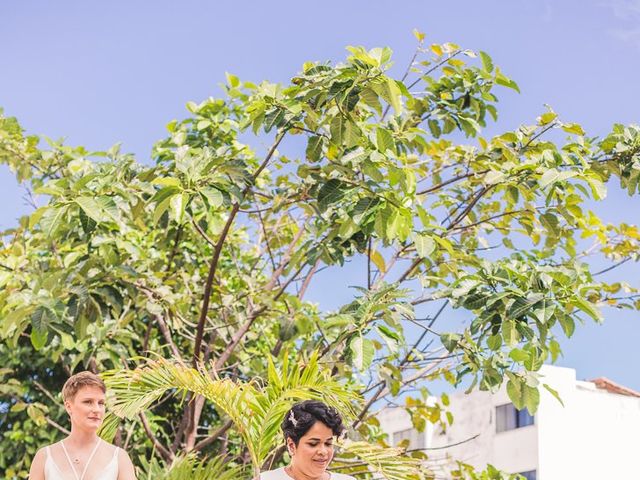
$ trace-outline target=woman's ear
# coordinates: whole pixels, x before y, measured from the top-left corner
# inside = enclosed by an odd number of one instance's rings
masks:
[[[295,454],[295,444],[291,438],[287,438],[286,442],[287,444],[287,448],[288,452],[291,457]]]

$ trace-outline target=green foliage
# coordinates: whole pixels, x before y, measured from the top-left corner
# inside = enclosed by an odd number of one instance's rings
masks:
[[[638,308],[636,289],[620,280],[603,281],[590,265],[610,261],[614,265],[639,258],[640,233],[634,224],[607,225],[589,208],[618,183],[632,196],[639,191],[640,127],[616,125],[604,139],[588,137],[578,124],[566,122],[549,109],[533,123],[488,139],[481,136],[482,128],[497,117],[497,88],[519,89],[490,58],[449,43],[422,48],[404,79],[390,76],[391,50],[353,47],[342,64],[307,63],[288,85],[249,83],[228,74],[224,98],[188,103],[189,118],[169,123],[167,137],[154,145],[151,162],[139,162],[116,147],[97,154],[25,134],[16,119],[0,115],[0,158],[41,204],[0,237],[0,358],[5,366],[0,414],[3,430],[0,464],[6,478],[24,478],[35,447],[60,437],[65,421],[55,393],[68,374],[79,369],[112,370],[113,411],[126,419],[111,417],[102,434],[129,448],[134,459],[158,456],[181,476],[201,468],[192,455],[228,459],[228,468],[282,462],[277,423],[294,398],[322,398],[348,413],[354,449],[339,460],[348,472],[352,455],[359,457],[358,477],[398,478],[414,457],[389,451],[375,421],[376,400],[403,398],[416,428],[424,429],[426,422],[451,424],[444,403],[428,404],[428,381],[438,377],[492,391],[505,384],[514,405],[536,411],[540,385],[536,371],[561,353],[559,337],[571,335],[584,320],[602,321],[600,307]],[[362,278],[349,302],[334,311],[322,311],[305,297],[322,270],[339,280],[346,265],[362,265]],[[447,305],[464,311],[469,321],[458,331],[440,318]],[[420,458],[413,477],[429,478],[429,459]],[[551,142],[544,135],[553,130],[565,132],[565,142]],[[490,470],[472,478],[504,478]],[[152,459],[145,471],[161,469]]]

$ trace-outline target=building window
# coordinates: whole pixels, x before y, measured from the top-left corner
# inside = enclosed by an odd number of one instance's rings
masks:
[[[396,432],[393,435],[393,443],[395,447],[405,440],[408,440],[407,450],[417,449],[425,448],[425,436],[424,432],[420,432],[413,428],[408,429]]]
[[[534,470],[533,471],[529,471],[518,473],[526,480],[536,480],[537,478],[536,471]]]
[[[497,433],[524,427],[534,424],[534,417],[530,415],[526,409],[521,410],[517,410],[513,404],[509,403],[510,404],[503,405],[496,407],[496,429]]]

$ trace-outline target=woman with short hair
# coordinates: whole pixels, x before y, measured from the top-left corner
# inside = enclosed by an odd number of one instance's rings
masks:
[[[330,472],[327,469],[334,455],[334,438],[341,436],[345,430],[340,416],[336,410],[319,401],[308,400],[294,405],[287,414],[282,424],[282,428],[291,461],[287,466],[274,470],[261,473],[260,480],[355,480],[351,476]]]
[[[105,415],[105,404],[106,386],[100,377],[88,371],[84,371],[70,377],[63,386],[62,393],[65,408],[69,416],[71,424],[70,434],[61,441],[41,449],[36,454],[32,463],[29,476],[29,480],[135,480],[134,467],[127,453],[121,449],[102,440],[97,434]]]

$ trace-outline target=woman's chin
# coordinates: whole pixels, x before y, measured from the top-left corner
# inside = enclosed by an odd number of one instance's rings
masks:
[[[312,466],[315,472],[322,473],[327,470],[328,465],[328,461],[321,462],[313,461],[312,462]]]

